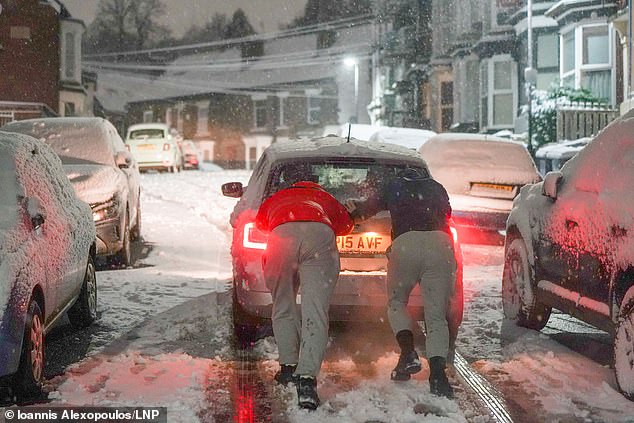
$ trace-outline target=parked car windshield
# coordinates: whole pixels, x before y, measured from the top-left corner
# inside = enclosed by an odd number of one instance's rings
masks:
[[[61,159],[63,164],[97,164],[111,166],[115,166],[113,152],[102,130],[97,126],[84,123],[64,123],[49,119],[32,121],[14,122],[2,128],[8,131],[30,135],[50,145],[55,152]]]
[[[268,196],[299,181],[310,181],[318,183],[327,191],[340,201],[352,198],[359,199],[366,199],[378,192],[382,182],[394,176],[401,170],[405,168],[405,164],[366,163],[360,162],[341,161],[299,162],[295,161],[282,164],[273,171],[268,187]],[[425,169],[419,168],[421,172],[426,173]]]

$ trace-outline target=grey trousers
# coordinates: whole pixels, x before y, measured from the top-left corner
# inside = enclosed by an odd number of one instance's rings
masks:
[[[265,255],[264,274],[267,286],[271,290],[273,299],[272,319],[274,335],[278,346],[280,364],[298,364],[295,374],[317,376],[323,360],[328,340],[329,319],[328,315],[330,300],[338,278],[340,267],[339,255],[333,230],[323,223],[309,222],[291,222],[280,225],[273,229],[268,239]],[[296,297],[299,290],[302,305],[297,304]]]
[[[417,283],[421,283],[421,293],[423,297],[424,315],[426,330],[426,354],[428,358],[437,356],[448,357],[450,343],[454,345],[457,328],[451,332],[454,338],[450,340],[450,332],[447,319],[450,301],[454,293],[456,281],[456,264],[452,238],[447,233],[440,231],[410,231],[399,236],[394,240],[388,255],[387,285],[388,289],[388,316],[392,329],[395,334],[402,330],[412,330],[413,322],[406,308],[410,294]]]

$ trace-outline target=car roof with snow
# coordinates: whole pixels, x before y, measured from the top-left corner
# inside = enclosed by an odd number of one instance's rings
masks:
[[[248,184],[249,189],[246,189],[231,215],[231,221],[233,225],[238,216],[247,209],[256,209],[262,201],[269,174],[277,164],[290,161],[313,161],[321,159],[362,160],[370,162],[375,161],[391,162],[418,167],[427,167],[426,163],[416,151],[398,145],[376,142],[365,141],[352,138],[349,139],[331,135],[330,136],[308,139],[297,139],[274,143],[266,149],[255,167]]]
[[[370,137],[370,141],[382,142],[400,145],[404,147],[416,150],[433,136],[437,135],[436,132],[428,130],[413,128],[386,127],[381,128]]]
[[[397,145],[386,143],[365,141],[351,138],[348,142],[347,138],[330,135],[330,136],[308,139],[296,139],[272,144],[265,151],[266,160],[272,161],[292,159],[305,159],[323,157],[347,157],[407,161],[420,164],[423,162],[421,157],[416,151]]]
[[[167,131],[169,130],[169,128],[166,124],[162,123],[144,123],[140,124],[134,124],[128,127],[128,133],[133,130],[148,129],[163,129]]]
[[[546,144],[538,149],[535,154],[536,157],[550,159],[569,159],[586,146],[592,139],[588,137],[574,140],[568,140],[560,142]]]

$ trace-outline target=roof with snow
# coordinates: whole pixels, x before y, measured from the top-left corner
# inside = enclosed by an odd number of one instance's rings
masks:
[[[169,99],[212,93],[241,94],[273,93],[303,89],[319,88],[317,81],[336,77],[338,72],[342,72],[341,55],[346,54],[364,56],[371,52],[372,30],[371,25],[361,25],[336,31],[338,36],[331,48],[317,49],[318,39],[317,33],[283,37],[264,41],[264,56],[251,60],[243,60],[239,47],[182,56],[171,63],[160,77],[150,77],[136,73],[101,69],[97,70],[98,80],[97,97],[107,111],[125,111],[125,104],[150,100]]]

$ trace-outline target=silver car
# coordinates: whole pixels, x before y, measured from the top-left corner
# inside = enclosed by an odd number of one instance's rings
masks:
[[[78,327],[89,326],[97,316],[97,288],[94,263],[96,249],[94,228],[90,207],[77,198],[57,156],[47,145],[25,135],[0,132],[0,384],[9,386],[20,399],[39,394],[43,378],[45,363],[45,335],[57,320],[67,313],[71,323]]]
[[[329,136],[310,140],[299,140],[277,143],[268,148],[257,163],[247,187],[238,182],[223,184],[223,193],[227,196],[240,198],[231,216],[231,224],[234,228],[231,252],[233,260],[234,312],[234,327],[238,336],[246,340],[255,336],[254,330],[261,322],[261,318],[271,318],[272,299],[263,277],[261,258],[266,246],[266,235],[255,228],[254,221],[258,209],[264,200],[287,184],[285,177],[287,170],[301,166],[306,169],[307,177],[317,182],[341,202],[350,198],[365,199],[377,188],[380,180],[395,175],[407,165],[428,173],[426,164],[415,151],[395,145]],[[386,288],[387,249],[392,243],[389,211],[383,211],[372,218],[356,225],[352,234],[336,238],[341,260],[341,273],[329,307],[332,321],[376,321],[386,318],[387,299]],[[458,283],[451,318],[456,330],[462,319],[462,264],[460,248],[456,241],[456,252],[458,264]],[[422,299],[418,286],[413,292],[409,304],[411,311],[422,318]]]
[[[128,151],[113,125],[103,118],[43,118],[14,122],[4,126],[2,130],[26,134],[41,140],[51,146],[61,159],[65,170],[79,198],[91,206],[97,233],[97,255],[112,258],[117,265],[127,266],[132,263],[131,242],[141,237],[140,176],[136,161]]]

